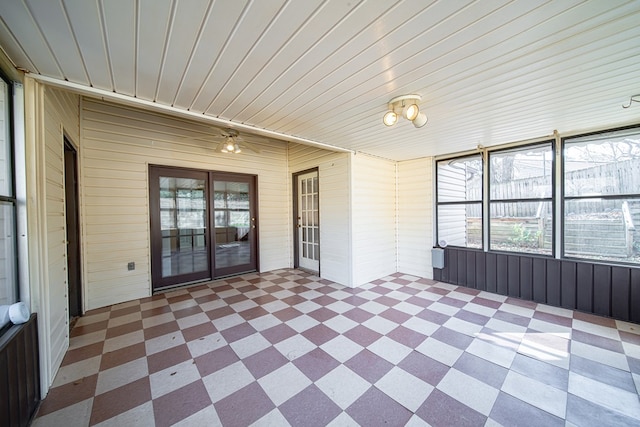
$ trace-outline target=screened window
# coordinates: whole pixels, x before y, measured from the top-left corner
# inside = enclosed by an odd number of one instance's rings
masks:
[[[17,267],[16,256],[16,201],[14,191],[11,122],[11,92],[10,85],[4,79],[0,79],[0,313],[9,305],[18,301]],[[0,328],[4,327],[6,323],[0,317]]]
[[[473,248],[482,248],[482,159],[480,154],[468,157],[437,161],[437,230],[439,243],[443,241],[448,245]]]
[[[564,256],[632,263],[640,263],[640,127],[635,129],[569,138],[564,141],[564,162],[563,167],[564,187],[563,248]]]
[[[490,179],[489,190],[489,207],[490,217],[489,222],[490,250],[525,252],[546,255],[553,255],[553,151],[552,142],[518,148],[493,152],[489,153],[489,175]]]

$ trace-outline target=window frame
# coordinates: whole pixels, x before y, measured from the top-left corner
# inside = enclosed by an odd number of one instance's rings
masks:
[[[482,200],[483,206],[486,204],[487,219],[487,252],[536,256],[548,258],[554,258],[556,254],[556,242],[555,240],[557,224],[556,200],[558,196],[556,190],[556,172],[557,166],[556,145],[554,139],[545,139],[545,140],[514,145],[486,150],[487,155],[487,159],[484,172],[487,176],[487,198]],[[540,253],[524,251],[514,251],[495,249],[491,249],[491,207],[492,203],[518,203],[520,202],[528,203],[537,202],[549,202],[551,205],[551,216],[552,220],[551,237],[551,249],[550,253]],[[551,149],[551,193],[550,197],[519,198],[499,199],[491,199],[491,163],[492,155],[508,152],[514,152],[543,146],[548,144]]]
[[[435,178],[434,182],[435,188],[435,233],[437,246],[440,246],[439,211],[439,206],[463,206],[476,204],[480,206],[480,247],[475,247],[451,245],[453,247],[458,247],[476,251],[485,251],[484,236],[484,232],[485,228],[484,224],[485,216],[484,202],[485,194],[485,187],[484,183],[485,177],[485,173],[484,156],[480,153],[467,153],[463,155],[443,158],[435,160]],[[438,164],[442,162],[448,162],[455,160],[470,159],[478,156],[481,164],[482,180],[480,199],[471,201],[466,200],[460,201],[439,201],[438,180],[439,182]]]
[[[8,148],[7,153],[8,158],[7,163],[11,169],[7,177],[11,179],[11,183],[9,187],[10,195],[0,194],[0,202],[8,204],[12,206],[13,220],[13,250],[12,259],[14,277],[13,290],[15,297],[9,304],[17,303],[21,299],[20,284],[20,275],[18,257],[20,251],[18,239],[18,207],[16,181],[16,163],[15,159],[16,155],[14,122],[15,117],[14,94],[14,82],[0,69],[0,78],[6,86],[6,103],[8,110],[6,117],[7,121],[6,127]],[[4,334],[12,325],[11,320],[5,325],[0,324],[0,336]]]
[[[635,130],[633,133],[640,135],[640,122],[638,124],[601,130],[592,132],[570,135],[560,138],[560,168],[561,186],[560,209],[560,242],[559,255],[561,259],[594,263],[608,265],[621,265],[633,267],[640,267],[640,262],[636,263],[627,261],[606,259],[597,259],[595,256],[591,257],[582,257],[567,255],[565,244],[566,235],[565,230],[566,202],[574,200],[585,200],[597,198],[604,200],[635,199],[640,201],[640,191],[637,193],[626,193],[599,195],[590,194],[586,196],[576,195],[566,196],[565,182],[566,158],[565,152],[567,147],[567,143],[571,144],[571,140],[584,139],[595,135],[595,137],[610,134],[622,133]]]

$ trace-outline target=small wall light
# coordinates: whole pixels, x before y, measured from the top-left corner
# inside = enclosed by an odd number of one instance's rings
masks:
[[[418,104],[421,100],[421,96],[416,94],[397,96],[388,102],[388,109],[383,118],[383,122],[386,126],[390,127],[396,124],[398,120],[398,115],[402,115],[406,119],[412,122],[417,129],[423,126],[427,123],[428,119],[425,114],[420,112]]]

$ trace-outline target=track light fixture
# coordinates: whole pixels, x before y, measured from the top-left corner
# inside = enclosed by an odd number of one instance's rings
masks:
[[[383,118],[383,122],[386,126],[390,127],[396,124],[400,115],[413,123],[416,128],[419,128],[423,126],[427,123],[428,119],[425,114],[420,112],[418,104],[422,96],[415,94],[405,95],[396,97],[390,100],[388,104],[388,109]]]

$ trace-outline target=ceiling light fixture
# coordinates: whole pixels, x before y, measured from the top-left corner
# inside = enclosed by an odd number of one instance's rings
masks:
[[[420,112],[418,104],[422,96],[415,94],[410,95],[404,95],[396,97],[390,100],[388,104],[388,109],[383,118],[383,122],[386,126],[391,127],[397,123],[399,115],[412,122],[417,129],[423,126],[427,123],[428,119],[425,114]]]
[[[223,153],[232,153],[237,154],[242,152],[240,146],[236,143],[232,137],[227,137],[226,141],[222,142],[220,146],[219,151]]]

